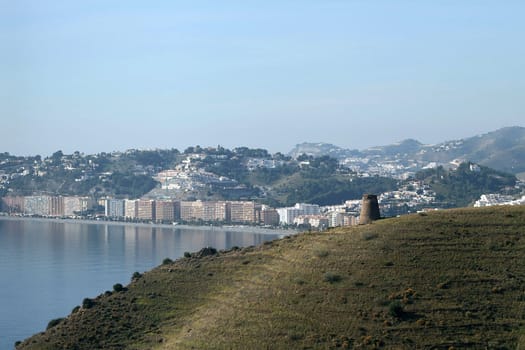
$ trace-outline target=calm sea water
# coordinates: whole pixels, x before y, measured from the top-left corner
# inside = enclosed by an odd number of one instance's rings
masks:
[[[112,288],[115,283],[128,284],[134,271],[144,272],[158,265],[167,257],[174,259],[181,257],[185,251],[193,252],[207,246],[223,249],[239,246],[257,245],[265,241],[274,239],[282,235],[278,231],[274,234],[232,231],[221,229],[178,228],[88,223],[71,223],[40,220],[15,220],[0,218],[0,349],[13,349],[15,342],[45,329],[51,319],[65,316],[86,297],[94,297]]]

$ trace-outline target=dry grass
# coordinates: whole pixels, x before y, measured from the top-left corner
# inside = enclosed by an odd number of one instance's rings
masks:
[[[452,210],[378,221],[370,225],[347,229],[340,228],[323,233],[306,233],[253,248],[238,250],[198,259],[185,258],[150,271],[128,286],[128,290],[99,298],[93,308],[70,315],[65,322],[26,341],[19,349],[207,349],[242,349],[417,348],[454,349],[465,348],[514,349],[523,345],[525,323],[525,207],[503,207],[499,208]]]

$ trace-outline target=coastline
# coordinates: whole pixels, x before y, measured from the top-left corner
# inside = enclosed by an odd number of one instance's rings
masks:
[[[107,225],[120,226],[127,226],[151,228],[176,229],[186,229],[207,230],[212,231],[216,230],[238,232],[264,234],[276,234],[284,236],[300,232],[299,230],[276,228],[277,229],[253,226],[231,225],[220,226],[200,225],[186,225],[180,224],[174,225],[154,223],[143,223],[105,220],[87,219],[76,219],[68,218],[64,219],[58,218],[49,218],[37,217],[4,215],[0,214],[0,220],[21,221],[53,222],[56,223],[81,224]]]

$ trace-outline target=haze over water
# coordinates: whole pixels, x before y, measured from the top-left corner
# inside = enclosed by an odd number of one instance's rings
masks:
[[[158,265],[167,257],[174,259],[181,257],[185,251],[193,252],[207,246],[223,249],[239,246],[255,245],[280,237],[279,233],[272,234],[244,232],[215,228],[178,228],[88,223],[78,223],[0,218],[0,311],[0,349],[12,349],[16,340],[22,340],[33,334],[44,330],[51,319],[67,316],[76,305],[80,305],[85,297],[93,298],[107,290],[111,290],[115,283],[128,284],[134,271],[144,272]]]

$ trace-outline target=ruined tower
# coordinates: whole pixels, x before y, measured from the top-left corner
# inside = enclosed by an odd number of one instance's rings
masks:
[[[365,194],[362,199],[362,204],[360,216],[359,224],[367,224],[371,222],[380,218],[380,213],[377,195]]]

